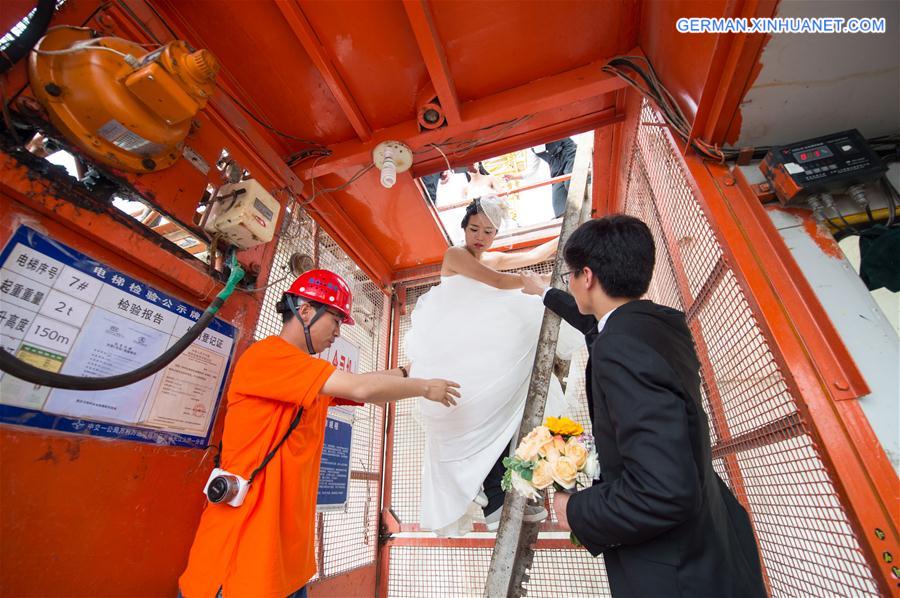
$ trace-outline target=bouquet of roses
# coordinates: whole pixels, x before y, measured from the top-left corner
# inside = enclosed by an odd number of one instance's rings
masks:
[[[502,481],[502,488],[506,491],[512,488],[528,499],[540,499],[540,491],[553,484],[558,491],[571,492],[576,488],[578,472],[583,472],[591,481],[600,471],[592,434],[585,434],[582,426],[568,418],[547,417],[543,426],[536,427],[520,442],[513,457],[508,457],[503,460],[506,471]]]

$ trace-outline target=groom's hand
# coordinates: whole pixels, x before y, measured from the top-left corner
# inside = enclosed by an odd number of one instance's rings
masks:
[[[553,508],[556,514],[558,524],[563,530],[572,531],[568,521],[566,513],[567,504],[570,497],[568,493],[558,491],[554,493],[553,500]]]
[[[525,271],[520,274],[523,284],[522,293],[542,296],[545,290],[550,285],[549,275],[545,275],[543,276],[531,271]]]

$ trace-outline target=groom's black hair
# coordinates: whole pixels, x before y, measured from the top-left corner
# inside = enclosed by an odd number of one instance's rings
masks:
[[[573,277],[585,267],[590,268],[606,294],[614,298],[638,298],[645,294],[650,284],[655,263],[655,244],[652,234],[644,222],[634,217],[622,214],[616,214],[585,222],[574,231],[565,246],[564,257],[569,267],[576,271]]]

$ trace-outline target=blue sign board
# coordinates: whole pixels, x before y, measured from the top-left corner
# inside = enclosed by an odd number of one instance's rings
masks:
[[[348,500],[348,488],[350,469],[350,460],[352,440],[352,423],[349,417],[342,417],[336,414],[330,414],[326,421],[325,437],[320,469],[317,503],[318,511],[339,510],[344,508]]]
[[[201,317],[203,311],[106,265],[27,226],[20,226],[0,253],[0,341],[4,350],[41,369],[78,376],[101,377],[129,372],[157,357],[176,341]],[[168,366],[152,376],[122,388],[103,391],[74,391],[35,385],[0,373],[0,422],[60,431],[169,445],[206,447],[224,388],[224,383],[233,353],[236,329],[220,319],[214,319],[194,342]]]

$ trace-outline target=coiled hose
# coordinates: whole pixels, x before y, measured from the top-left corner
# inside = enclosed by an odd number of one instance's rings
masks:
[[[176,343],[152,361],[130,372],[106,377],[85,377],[56,373],[43,370],[19,359],[5,350],[0,350],[0,370],[13,376],[34,384],[56,388],[75,390],[95,391],[113,389],[131,384],[154,374],[165,367],[180,355],[189,345],[195,341],[212,320],[245,274],[232,253],[229,265],[231,269],[229,278],[223,290],[219,293],[199,319]]]

